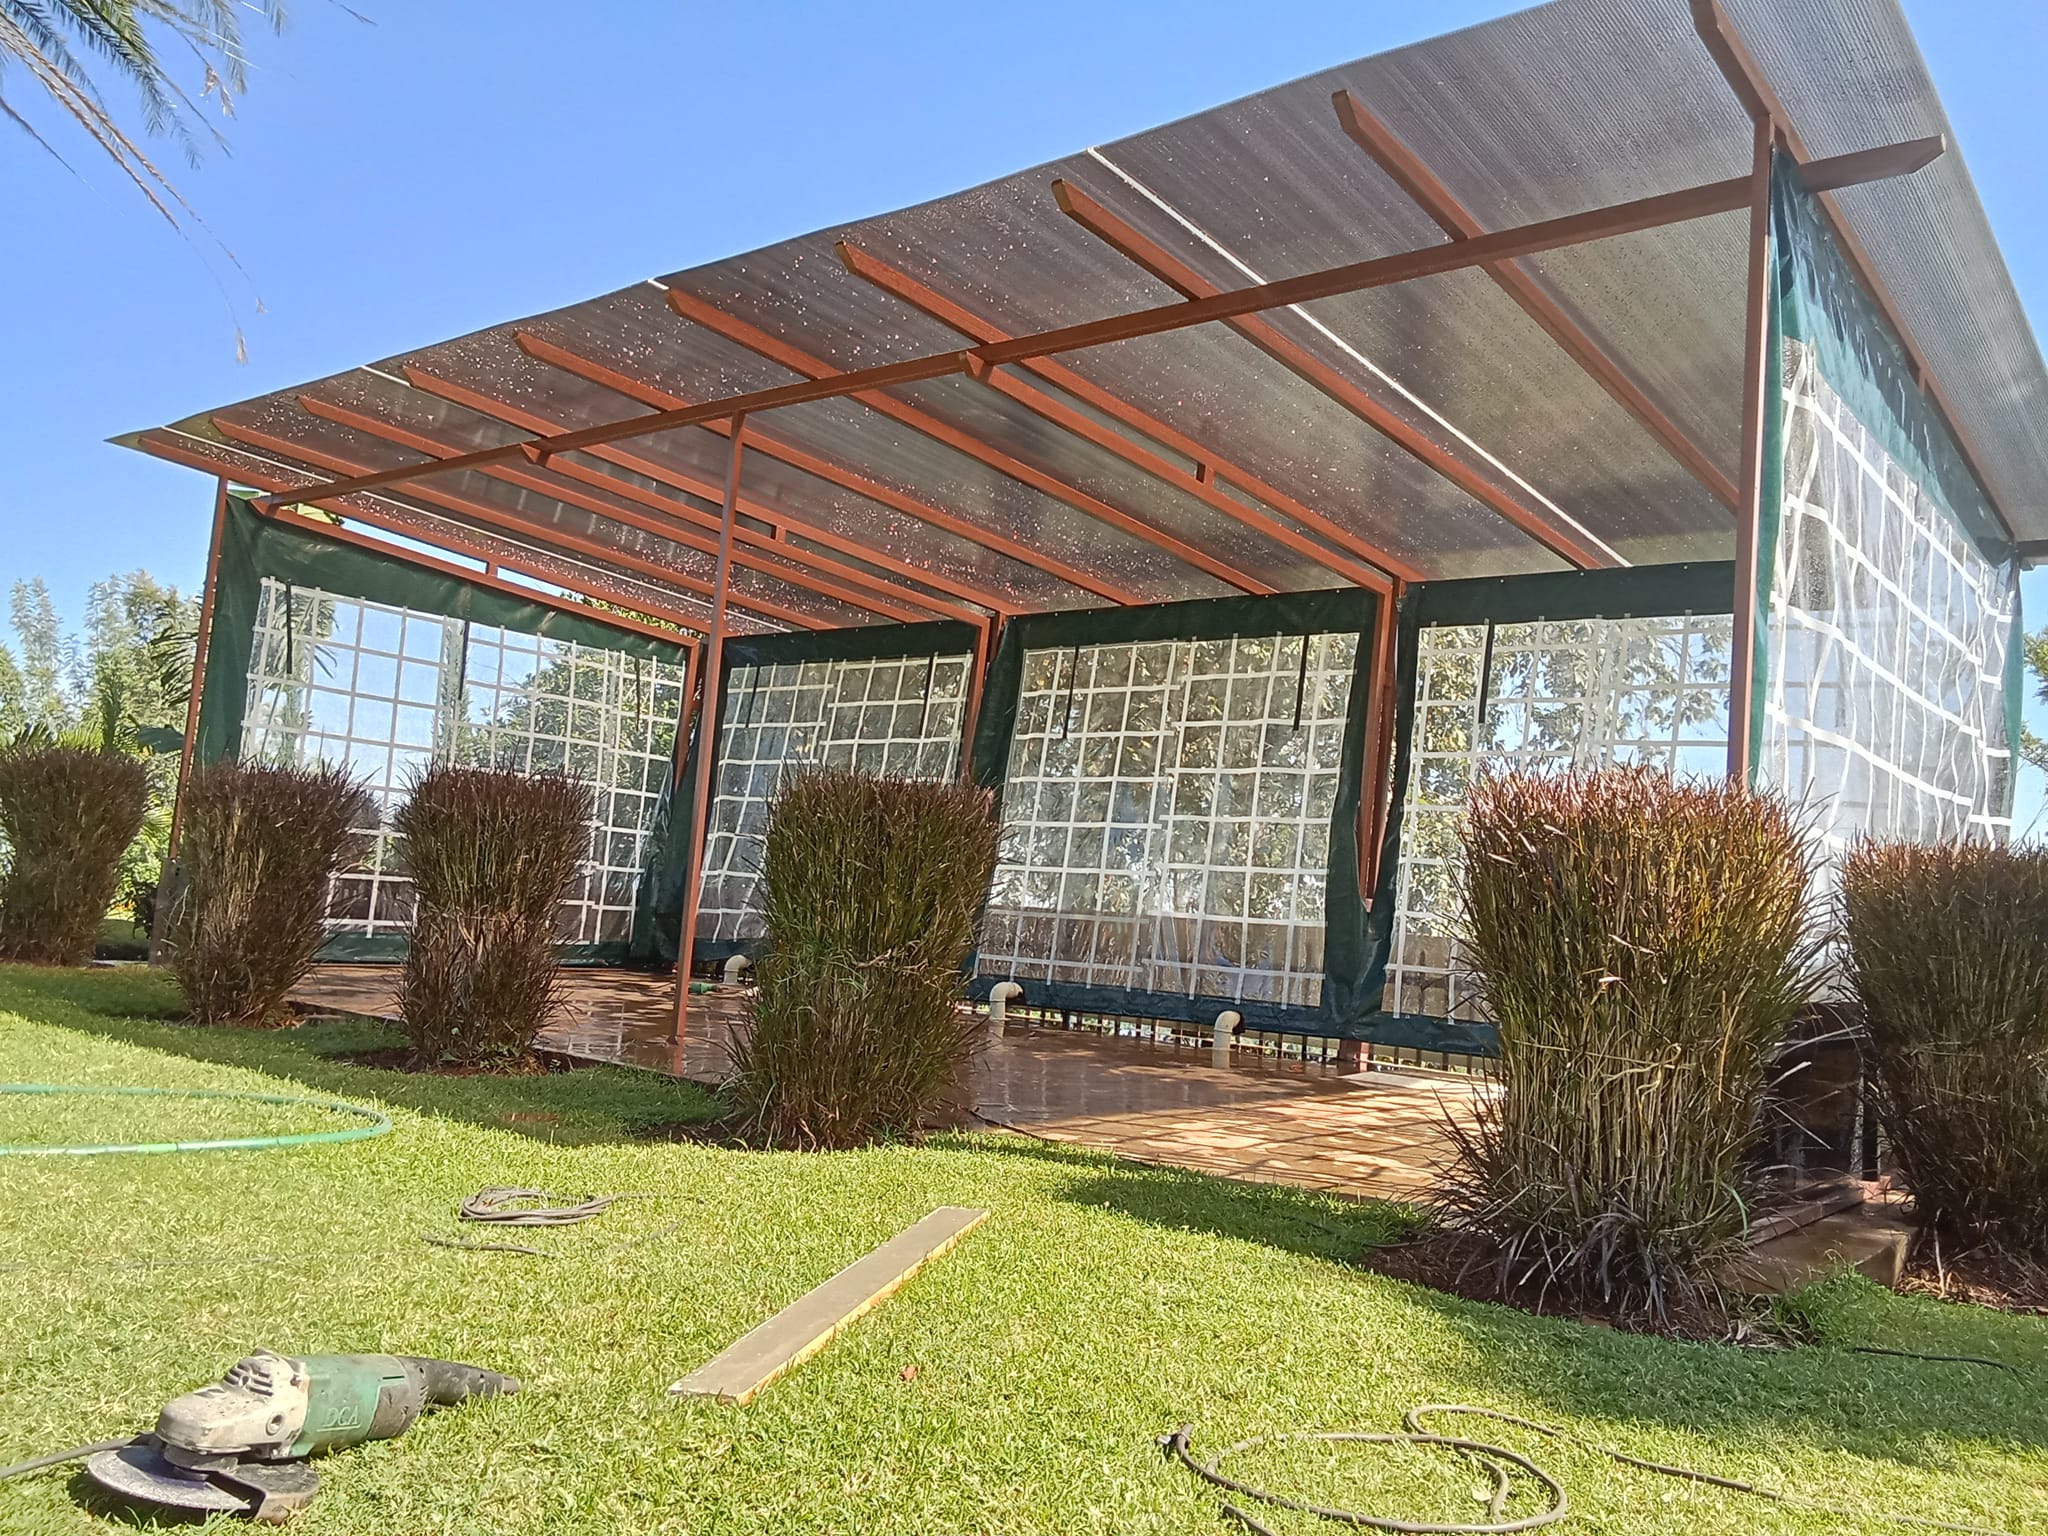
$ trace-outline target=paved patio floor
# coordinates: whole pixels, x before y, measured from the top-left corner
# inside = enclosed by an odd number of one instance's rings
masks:
[[[975,1064],[968,1095],[974,1115],[1008,1130],[1150,1162],[1244,1179],[1404,1200],[1425,1195],[1449,1149],[1446,1123],[1469,1116],[1473,1088],[1457,1078],[1276,1062],[1248,1053],[1228,1069],[1211,1066],[1208,1052],[1056,1029],[1033,1029],[991,1037]],[[745,994],[725,990],[692,997],[685,1046],[673,1045],[674,987],[669,977],[617,970],[565,970],[566,1014],[541,1037],[543,1049],[575,1058],[635,1066],[716,1084],[727,1072],[731,1036]],[[310,1010],[394,1017],[396,967],[322,964],[293,995]]]

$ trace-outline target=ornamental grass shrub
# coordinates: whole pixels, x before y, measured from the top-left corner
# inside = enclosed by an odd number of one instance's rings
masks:
[[[401,1021],[417,1066],[503,1069],[529,1060],[535,1039],[559,1006],[554,930],[557,910],[585,856],[592,796],[585,786],[562,775],[443,765],[420,773],[392,824],[402,840],[402,862],[414,885],[415,905],[400,990]]]
[[[1747,1225],[1746,1155],[1758,1138],[1774,1056],[1810,995],[1818,968],[1806,912],[1811,858],[1800,822],[1781,801],[1720,782],[1674,783],[1653,770],[1619,768],[1554,776],[1507,775],[1480,780],[1469,794],[1463,881],[1466,955],[1500,1035],[1499,1096],[1479,1099],[1475,1123],[1458,1131],[1459,1159],[1444,1197],[1450,1218],[1487,1241],[1503,1292],[1531,1286],[1657,1323],[1706,1299],[1712,1271],[1738,1247]]]
[[[2048,1263],[2048,848],[2011,849],[1975,843],[1928,846],[1868,841],[1855,845],[1844,863],[1838,899],[1845,971],[1862,1008],[1880,1117],[1923,1224],[1965,1246],[1989,1246],[2035,1264]]]
[[[149,772],[139,759],[115,752],[30,738],[0,749],[0,844],[5,850],[5,871],[0,876],[0,959],[55,965],[80,965],[90,959],[96,935],[116,894],[124,853],[142,826],[149,797]]]
[[[838,770],[788,775],[772,809],[761,867],[766,937],[750,1023],[738,1044],[732,1090],[752,1133],[777,1145],[839,1149],[913,1130],[942,1102],[971,1056],[974,1026],[958,1006],[996,860],[998,831],[987,792],[968,786],[880,779]]]
[[[180,844],[183,889],[171,918],[170,962],[195,1020],[204,1024],[273,1027],[290,1021],[286,994],[304,977],[322,940],[330,881],[339,870],[361,856],[364,829],[374,825],[378,812],[370,795],[339,768],[278,766],[222,761],[195,769],[184,791]]]

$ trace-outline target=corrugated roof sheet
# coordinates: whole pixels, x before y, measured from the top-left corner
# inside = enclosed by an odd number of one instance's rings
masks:
[[[342,405],[459,451],[640,413],[650,400],[700,401],[789,382],[799,375],[764,354],[780,343],[840,371],[957,347],[962,334],[848,271],[834,248],[843,239],[1008,334],[1028,333],[1172,300],[1176,292],[1059,211],[1049,187],[1064,178],[1209,284],[1229,288],[1436,243],[1440,228],[1341,130],[1330,96],[1353,91],[1487,228],[1507,227],[1744,173],[1751,129],[1679,0],[1561,1],[1357,62],[941,200],[750,252],[172,425],[187,454],[272,490],[421,456],[306,411],[299,395]],[[941,607],[964,587],[1017,611],[1337,585],[1340,552],[1323,533],[1285,543],[1241,523],[1176,442],[1223,466],[1215,486],[1240,503],[1260,502],[1242,481],[1261,480],[1410,574],[1463,577],[1555,567],[1557,556],[1366,423],[1341,395],[1363,393],[1547,524],[1631,564],[1726,556],[1733,547],[1729,510],[1481,272],[1468,270],[1269,313],[1270,346],[1215,324],[1066,355],[1073,375],[1165,424],[1167,442],[1108,427],[1151,457],[1141,465],[964,376],[899,388],[885,405],[832,399],[758,416],[743,482],[758,529],[786,519],[792,558],[814,570],[866,548],[868,581]],[[1991,492],[2021,540],[2048,539],[2048,375],[1959,152],[1910,176],[1841,191],[1838,205],[1955,407]],[[1735,474],[1740,403],[1743,213],[1553,251],[1524,264],[1723,473]],[[613,590],[652,590],[665,567],[703,578],[709,558],[655,534],[664,503],[714,524],[727,439],[699,426],[635,440],[620,454],[582,454],[511,477],[460,471],[354,501],[428,538],[442,520],[504,540],[525,525],[540,560],[561,560],[563,534],[636,562],[612,571]],[[1728,8],[1815,156],[1950,131],[1894,0],[1730,0]],[[872,623],[887,615],[783,582],[775,553],[757,554],[736,588],[759,625]],[[638,399],[528,355],[522,332],[647,388]],[[665,287],[705,300],[767,339],[750,347],[673,312]],[[503,402],[497,420],[436,394],[435,381]],[[1097,405],[1030,378],[1051,403],[1103,423]],[[1285,349],[1342,384],[1321,389],[1273,352]],[[1146,529],[1206,556],[1201,567],[1148,541]],[[611,500],[632,506],[640,527],[603,515]],[[252,431],[271,444],[266,470],[249,453]]]

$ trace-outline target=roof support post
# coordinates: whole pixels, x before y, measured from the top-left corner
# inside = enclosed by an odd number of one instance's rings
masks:
[[[961,782],[971,784],[974,780],[973,749],[987,677],[1001,629],[1002,617],[996,616],[979,625],[970,671],[967,700],[962,722],[962,735],[957,774]]]
[[[1727,775],[1732,782],[1749,783],[1754,749],[1755,677],[1762,617],[1758,608],[1765,459],[1771,445],[1764,440],[1768,391],[1776,387],[1777,359],[1769,355],[1769,291],[1771,260],[1770,185],[1775,126],[1770,116],[1757,118],[1754,128],[1751,205],[1746,256],[1747,293],[1745,318],[1740,490],[1743,504],[1738,512],[1732,635]]]
[[[700,738],[692,789],[692,816],[685,904],[678,939],[674,1044],[680,1054],[686,1037],[690,983],[695,937],[703,889],[712,764],[717,752],[718,700],[721,681],[733,529],[739,492],[746,418],[741,414],[733,416],[722,514],[722,529],[711,616],[703,666],[703,700],[699,708]]]
[[[1382,849],[1391,802],[1395,733],[1398,627],[1398,610],[1405,589],[1380,599],[1371,640],[1372,647],[1368,729],[1358,818],[1360,898],[1369,912],[1374,901],[1381,869]]]
[[[228,481],[223,476],[216,480],[216,496],[210,543],[196,628],[193,669],[189,687],[183,735],[160,886],[165,897],[149,936],[149,961],[158,964],[171,891],[170,871],[178,862],[178,852],[186,790],[194,762],[196,741],[217,591],[219,568],[228,507]]]

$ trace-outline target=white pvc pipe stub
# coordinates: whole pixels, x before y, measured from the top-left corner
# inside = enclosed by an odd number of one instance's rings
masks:
[[[998,1033],[1007,1033],[1006,1006],[1009,1001],[1023,1001],[1023,988],[1015,982],[1001,982],[992,987],[988,995],[988,1015],[991,1028]]]
[[[1218,1015],[1212,1024],[1212,1065],[1225,1068],[1231,1065],[1231,1046],[1236,1031],[1243,1023],[1242,1015],[1237,1010],[1225,1010]]]
[[[746,955],[737,953],[730,956],[724,963],[723,978],[725,986],[736,986],[740,984],[745,972],[751,969],[751,961]]]

